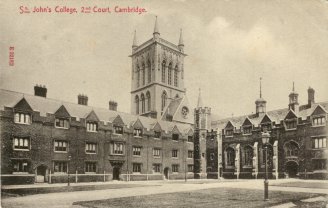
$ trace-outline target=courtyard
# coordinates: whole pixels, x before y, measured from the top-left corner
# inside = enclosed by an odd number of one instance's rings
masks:
[[[269,201],[263,201],[263,180],[190,180],[186,182],[182,181],[154,181],[122,182],[116,181],[104,184],[102,183],[94,183],[95,188],[88,189],[89,185],[72,184],[71,188],[75,186],[80,188],[74,190],[66,187],[65,184],[49,184],[48,188],[55,187],[60,188],[58,193],[44,193],[33,194],[33,193],[21,195],[17,194],[3,194],[2,203],[2,207],[98,207],[201,207],[287,207],[326,207],[328,203],[328,181],[315,181],[291,179],[270,180],[269,195]],[[30,187],[16,186],[16,189],[22,189]]]

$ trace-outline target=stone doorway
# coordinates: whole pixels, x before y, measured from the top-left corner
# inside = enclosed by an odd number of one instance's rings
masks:
[[[298,177],[298,170],[299,166],[297,162],[293,161],[288,161],[285,166],[286,172],[287,173],[289,178],[294,178]]]
[[[164,176],[167,181],[169,178],[169,168],[167,167],[165,168],[164,169]]]
[[[120,180],[120,177],[121,167],[117,166],[114,166],[113,169],[113,180]]]
[[[112,174],[112,180],[121,180],[120,176],[121,174],[122,169],[124,162],[125,161],[119,160],[113,160],[111,161],[110,162],[110,163],[113,169],[111,170],[113,171]]]
[[[43,183],[48,181],[48,169],[46,165],[41,165],[37,167],[36,170],[36,183]]]

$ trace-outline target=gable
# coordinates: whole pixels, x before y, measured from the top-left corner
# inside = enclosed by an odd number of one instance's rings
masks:
[[[188,99],[186,95],[185,94],[182,98],[178,98],[175,103],[176,107],[174,108],[174,112],[172,112],[173,118],[172,120],[175,121],[185,123],[193,124],[194,120],[193,110],[192,109],[189,103]]]
[[[287,114],[285,118],[284,119],[284,120],[293,119],[297,118],[297,117],[293,111],[291,109]]]
[[[241,125],[244,126],[251,126],[252,124],[250,120],[248,119],[250,118],[247,118],[243,121],[245,122]]]
[[[192,128],[190,128],[187,133],[188,136],[193,136],[194,133]]]
[[[99,119],[95,112],[92,110],[86,118],[87,121],[99,121]]]
[[[230,122],[232,121],[228,121],[227,125],[226,125],[225,129],[233,129],[234,127],[234,125]]]
[[[70,116],[70,115],[64,105],[61,105],[59,109],[56,111],[54,115],[57,117],[65,118],[69,118]]]
[[[26,100],[27,99],[23,98],[13,107],[15,110],[26,111],[33,111],[33,110]]]
[[[159,123],[158,122],[154,125],[153,130],[157,132],[161,132],[162,130],[162,129]]]
[[[172,130],[172,134],[180,134],[180,132],[177,126],[175,125]]]
[[[311,116],[316,115],[328,114],[327,113],[322,107],[323,106],[318,105],[314,110],[311,115]]]
[[[138,119],[134,122],[133,126],[134,128],[139,129],[143,129],[144,128],[140,120]]]
[[[117,115],[115,119],[113,120],[113,124],[116,125],[120,126],[124,126],[124,123],[120,115]]]
[[[264,116],[261,122],[260,121],[261,125],[263,123],[271,123],[272,122],[271,119],[267,116],[269,115],[264,115]]]

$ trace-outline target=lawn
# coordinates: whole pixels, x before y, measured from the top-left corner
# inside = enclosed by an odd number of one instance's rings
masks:
[[[158,194],[142,196],[127,197],[93,201],[75,202],[72,204],[86,207],[101,208],[110,207],[114,208],[137,207],[150,207],[154,208],[159,207],[204,207],[208,208],[215,207],[244,207],[242,208],[251,207],[269,207],[271,206],[289,202],[293,202],[298,203],[299,207],[304,205],[299,200],[320,196],[323,194],[299,193],[273,191],[269,192],[270,201],[263,201],[263,191],[259,190],[224,188],[213,188],[215,189],[200,190],[189,192],[183,192],[162,194]],[[310,206],[303,206],[305,207],[323,207],[315,205],[319,203],[306,203]],[[324,203],[327,204],[328,198],[327,199]]]
[[[328,183],[322,182],[324,183],[318,182],[306,182],[298,181],[296,182],[290,182],[278,184],[272,185],[273,186],[291,187],[310,188],[312,188],[327,189],[328,191]]]

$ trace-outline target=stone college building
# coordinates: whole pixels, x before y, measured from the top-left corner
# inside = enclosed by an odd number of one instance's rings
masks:
[[[313,88],[308,89],[309,102],[303,106],[298,104],[298,95],[293,88],[289,96],[288,108],[266,112],[266,101],[261,96],[256,102],[256,114],[217,120],[215,115],[211,115],[211,108],[203,106],[200,93],[196,109],[190,107],[184,86],[184,46],[182,31],[177,45],[165,40],[161,37],[156,18],[153,35],[151,39],[139,45],[135,33],[132,46],[132,66],[131,113],[117,112],[117,102],[109,101],[108,109],[88,106],[88,96],[81,94],[77,96],[77,103],[73,103],[47,98],[47,87],[40,85],[34,86],[34,95],[0,89],[1,184],[17,184],[75,182],[122,180],[164,180],[202,178],[254,178],[263,177],[264,167],[264,159],[262,140],[263,132],[270,136],[268,160],[270,176],[277,177],[327,178],[327,116],[328,102],[315,103]]]

